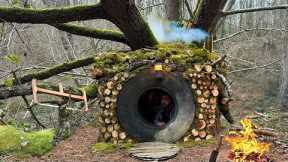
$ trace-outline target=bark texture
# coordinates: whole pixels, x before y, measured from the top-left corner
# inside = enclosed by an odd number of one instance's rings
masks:
[[[166,18],[171,21],[176,21],[180,19],[181,13],[181,1],[179,0],[166,0],[164,1],[165,6]]]
[[[202,0],[199,8],[196,14],[197,16],[196,22],[194,26],[195,27],[201,28],[206,31],[210,33],[211,32],[215,29],[217,23],[221,17],[222,10],[223,10],[227,1],[228,0]]]
[[[124,34],[126,38],[128,41],[128,43],[132,49],[139,49],[141,48],[154,46],[158,44],[156,39],[153,34],[148,25],[143,19],[137,8],[134,3],[129,0],[103,0],[102,3],[103,3],[103,7],[109,20],[115,24]]]

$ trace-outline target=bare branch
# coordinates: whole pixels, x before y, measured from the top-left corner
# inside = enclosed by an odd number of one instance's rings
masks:
[[[57,22],[58,23],[65,23],[73,21],[85,20],[98,19],[105,19],[107,18],[105,13],[102,7],[101,3],[94,5],[86,5],[62,8],[40,9],[36,9],[12,7],[3,7],[5,6],[0,7],[0,18],[2,21],[20,23],[44,24],[49,24]]]
[[[242,72],[252,70],[260,69],[265,68],[269,66],[273,65],[281,61],[281,59],[277,59],[279,60],[276,60],[272,62],[265,65],[258,66],[247,68],[236,70],[228,72],[229,74],[238,72]]]
[[[150,9],[151,8],[161,6],[165,4],[163,3],[160,3],[153,5],[141,8],[139,9],[143,10]]]
[[[93,28],[82,27],[77,25],[67,24],[49,24],[60,30],[70,33],[78,35],[85,36],[93,38],[107,40],[119,42],[123,43],[128,44],[128,42],[125,37],[123,33],[115,31],[107,30],[91,29]]]
[[[225,16],[237,14],[242,13],[255,12],[260,11],[275,10],[284,9],[288,9],[288,5],[282,5],[280,6],[264,7],[258,8],[254,8],[242,9],[231,11],[226,11],[222,12],[222,15],[220,16]]]
[[[190,19],[194,19],[194,16],[190,6],[188,2],[188,0],[184,0],[185,5],[188,11],[190,18]]]
[[[252,28],[250,29],[245,29],[238,32],[232,34],[226,37],[218,39],[214,41],[213,42],[213,43],[217,43],[225,40],[230,39],[245,32],[253,31],[257,30],[268,31],[277,31],[284,32],[288,32],[288,31],[287,29],[283,29],[269,28]]]

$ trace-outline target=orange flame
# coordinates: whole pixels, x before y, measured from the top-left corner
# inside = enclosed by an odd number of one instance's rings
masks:
[[[233,162],[246,162],[248,157],[256,154],[259,160],[263,155],[269,151],[270,144],[257,142],[255,133],[253,131],[253,125],[250,119],[244,119],[240,121],[240,122],[243,128],[240,132],[240,133],[233,132],[229,132],[230,135],[226,136],[225,136],[224,140],[229,143],[232,153],[234,156],[233,160],[235,161]],[[232,137],[231,134],[235,134]]]

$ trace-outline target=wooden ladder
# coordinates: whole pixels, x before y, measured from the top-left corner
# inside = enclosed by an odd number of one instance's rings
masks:
[[[67,93],[64,92],[62,83],[59,83],[59,91],[55,91],[42,88],[38,87],[37,86],[37,81],[38,80],[34,79],[32,81],[32,88],[33,98],[32,103],[37,104],[41,104],[38,101],[37,95],[38,91],[40,93],[52,95],[60,97],[67,97],[74,100],[80,101],[84,101],[84,107],[81,109],[84,110],[86,112],[89,110],[88,107],[87,97],[86,92],[87,91],[83,90],[82,91],[83,96],[75,95]]]

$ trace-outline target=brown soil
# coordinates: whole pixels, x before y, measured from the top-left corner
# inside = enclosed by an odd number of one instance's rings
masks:
[[[125,150],[119,150],[112,153],[91,153],[91,146],[97,142],[97,136],[98,132],[97,128],[89,127],[84,127],[78,129],[72,136],[55,147],[51,152],[44,156],[40,157],[35,157],[25,160],[28,161],[82,161],[105,162],[136,162],[140,161],[129,157],[129,156]],[[201,162],[208,161],[210,155],[215,145],[211,144],[211,145],[205,147],[201,146],[197,146],[192,148],[186,148],[181,151],[178,156],[167,161],[172,162]],[[273,148],[269,156],[276,162],[288,162],[288,155],[282,155],[278,153],[273,153]],[[229,152],[229,148],[225,144],[222,148],[220,153],[218,157],[218,162],[228,162],[227,157]]]

